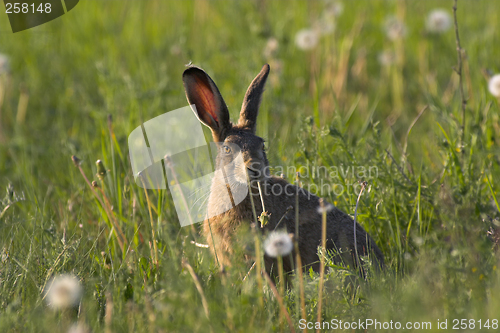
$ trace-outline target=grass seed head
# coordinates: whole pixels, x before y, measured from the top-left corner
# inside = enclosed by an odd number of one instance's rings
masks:
[[[105,177],[107,172],[105,167],[104,166],[103,162],[101,160],[97,160],[96,162],[97,170],[97,175],[101,180]]]
[[[76,167],[79,167],[81,163],[81,160],[77,157],[74,155],[71,156],[72,160]]]
[[[271,215],[267,212],[261,212],[263,213],[259,216],[259,220],[261,224],[261,226],[262,228],[266,226],[268,224],[269,220],[269,215]]]

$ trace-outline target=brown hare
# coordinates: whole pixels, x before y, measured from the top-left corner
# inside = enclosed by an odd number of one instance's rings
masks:
[[[195,67],[187,68],[183,74],[183,81],[187,99],[199,120],[211,129],[214,140],[218,148],[216,163],[216,169],[225,169],[224,177],[214,177],[208,200],[208,218],[204,221],[203,232],[211,249],[215,254],[220,264],[229,265],[237,228],[240,224],[255,222],[249,193],[253,196],[253,201],[258,217],[263,211],[260,197],[256,182],[260,182],[265,209],[269,214],[269,222],[263,229],[274,230],[280,221],[278,228],[298,236],[299,251],[304,268],[319,271],[318,247],[321,243],[322,216],[318,211],[321,202],[318,197],[301,188],[289,183],[281,178],[270,176],[263,139],[256,135],[256,122],[261,98],[270,67],[266,64],[250,85],[244,98],[238,124],[233,124],[230,120],[228,109],[215,83],[202,69]],[[336,250],[342,254],[333,258],[338,262],[342,261],[352,267],[356,267],[354,232],[354,220],[348,215],[334,207],[327,213],[327,250]],[[356,242],[358,255],[370,255],[377,267],[382,267],[384,263],[383,254],[372,239],[360,225],[356,223]],[[231,198],[232,208],[227,209],[227,195],[239,188],[244,188],[244,196],[238,204]],[[295,260],[295,253],[288,258],[284,258],[283,265],[284,271],[291,271],[296,264],[289,259]],[[298,234],[295,229],[295,211],[298,194],[299,226]],[[265,256],[266,269],[270,274],[274,263],[272,258]],[[228,168],[237,153],[241,158],[240,162],[235,162]],[[247,178],[251,183],[250,189],[247,193]]]

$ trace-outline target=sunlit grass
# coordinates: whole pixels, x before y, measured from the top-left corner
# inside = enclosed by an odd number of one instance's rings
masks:
[[[42,299],[44,287],[56,273],[74,274],[85,288],[76,318],[95,331],[273,331],[280,330],[280,306],[266,280],[258,281],[255,269],[247,275],[249,268],[240,258],[254,247],[255,238],[250,229],[243,232],[234,252],[242,255],[222,274],[199,235],[199,226],[180,228],[169,190],[144,190],[135,184],[128,157],[127,135],[144,121],[187,105],[181,79],[185,65],[191,62],[205,69],[217,83],[235,120],[246,88],[265,62],[271,63],[271,73],[262,104],[257,133],[266,138],[271,166],[287,168],[336,167],[338,174],[303,174],[300,182],[353,216],[358,194],[351,190],[363,180],[369,183],[358,203],[357,220],[368,230],[386,256],[386,270],[378,275],[367,266],[368,281],[360,281],[354,273],[327,260],[322,307],[322,319],[433,322],[456,319],[499,320],[500,299],[499,263],[491,239],[499,241],[499,102],[488,90],[488,78],[500,71],[495,45],[499,45],[498,22],[500,5],[492,1],[459,1],[458,16],[462,46],[465,50],[463,77],[467,100],[465,140],[461,145],[462,114],[456,73],[457,55],[453,28],[440,34],[426,32],[426,17],[433,9],[442,8],[451,13],[452,1],[345,1],[342,13],[333,17],[335,29],[320,35],[316,46],[305,51],[296,45],[296,33],[303,29],[313,29],[323,17],[329,1],[82,1],[70,13],[50,23],[13,35],[6,19],[0,21],[0,53],[8,57],[10,71],[0,72],[0,282],[0,331],[59,331],[74,323],[63,313],[51,310]],[[303,280],[307,321],[317,320],[319,274],[306,273]],[[294,283],[283,300],[297,331],[302,317],[298,283]],[[405,23],[406,33],[400,38],[388,39],[384,26],[391,16]],[[376,168],[372,176],[346,171],[346,167]],[[340,185],[345,191],[326,193],[320,190],[323,183]],[[265,51],[271,37],[277,42],[272,51]],[[101,160],[107,173],[98,170],[95,161]],[[288,181],[295,181],[295,173],[284,173]],[[81,160],[77,168],[71,159],[74,154]],[[90,181],[88,186],[78,167]]]

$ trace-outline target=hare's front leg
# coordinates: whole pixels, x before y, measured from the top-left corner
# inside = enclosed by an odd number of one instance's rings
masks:
[[[203,233],[206,239],[209,246],[211,252],[214,256],[219,265],[224,266],[230,266],[230,255],[232,252],[232,248],[230,242],[231,237],[227,235],[227,231],[216,221],[209,219],[204,221],[203,228]]]

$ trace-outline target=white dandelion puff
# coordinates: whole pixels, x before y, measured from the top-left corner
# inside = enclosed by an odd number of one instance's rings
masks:
[[[269,234],[267,238],[264,242],[264,249],[267,255],[273,258],[289,255],[293,248],[292,238],[285,232],[283,231],[274,231]]]
[[[62,274],[55,277],[49,282],[46,288],[45,297],[48,305],[54,309],[64,309],[68,308],[77,307],[80,302],[82,296],[83,290],[79,280],[75,276],[66,274]]]
[[[327,213],[333,210],[334,206],[332,204],[328,203],[323,206],[318,206],[317,211],[320,214]]]
[[[335,22],[326,16],[324,16],[318,20],[314,25],[314,29],[321,35],[327,35],[333,33],[335,30]]]
[[[295,43],[297,47],[303,50],[309,50],[314,48],[318,44],[319,38],[318,34],[315,30],[311,29],[301,29],[296,35],[295,39]]]
[[[339,1],[334,1],[327,5],[327,6],[325,10],[325,14],[330,15],[336,17],[340,16],[343,13],[344,7],[343,3]]]
[[[295,86],[298,88],[302,88],[304,87],[306,82],[304,78],[303,77],[299,77],[295,79]]]
[[[396,54],[394,52],[390,51],[384,51],[380,53],[379,53],[377,58],[380,65],[385,66],[389,66],[395,63],[396,58]]]
[[[177,56],[181,54],[182,53],[182,49],[180,45],[176,44],[175,44],[170,47],[170,53],[173,55]]]
[[[267,41],[266,45],[264,49],[263,53],[266,58],[271,58],[277,51],[279,47],[279,43],[277,39],[274,37],[270,37]]]
[[[389,17],[385,22],[384,26],[386,34],[389,39],[394,41],[395,40],[405,37],[407,30],[406,26],[402,21],[395,17]]]
[[[498,98],[500,98],[500,74],[497,74],[490,78],[488,85],[489,90],[492,95]]]
[[[426,28],[428,32],[435,33],[441,33],[445,32],[451,28],[452,24],[452,19],[450,15],[446,10],[442,9],[436,9],[431,11],[427,17],[426,22]]]
[[[91,333],[91,331],[88,326],[83,323],[75,323],[68,329],[68,333]]]
[[[271,59],[269,63],[269,64],[277,74],[281,74],[283,70],[283,62],[279,59]]]
[[[0,75],[4,73],[8,73],[10,70],[10,63],[9,58],[5,55],[0,53]]]
[[[281,77],[283,70],[283,62],[278,59],[273,58],[269,59],[269,64],[272,69],[273,67],[273,70],[271,74],[270,72],[269,80],[272,86],[275,87],[279,86]]]

